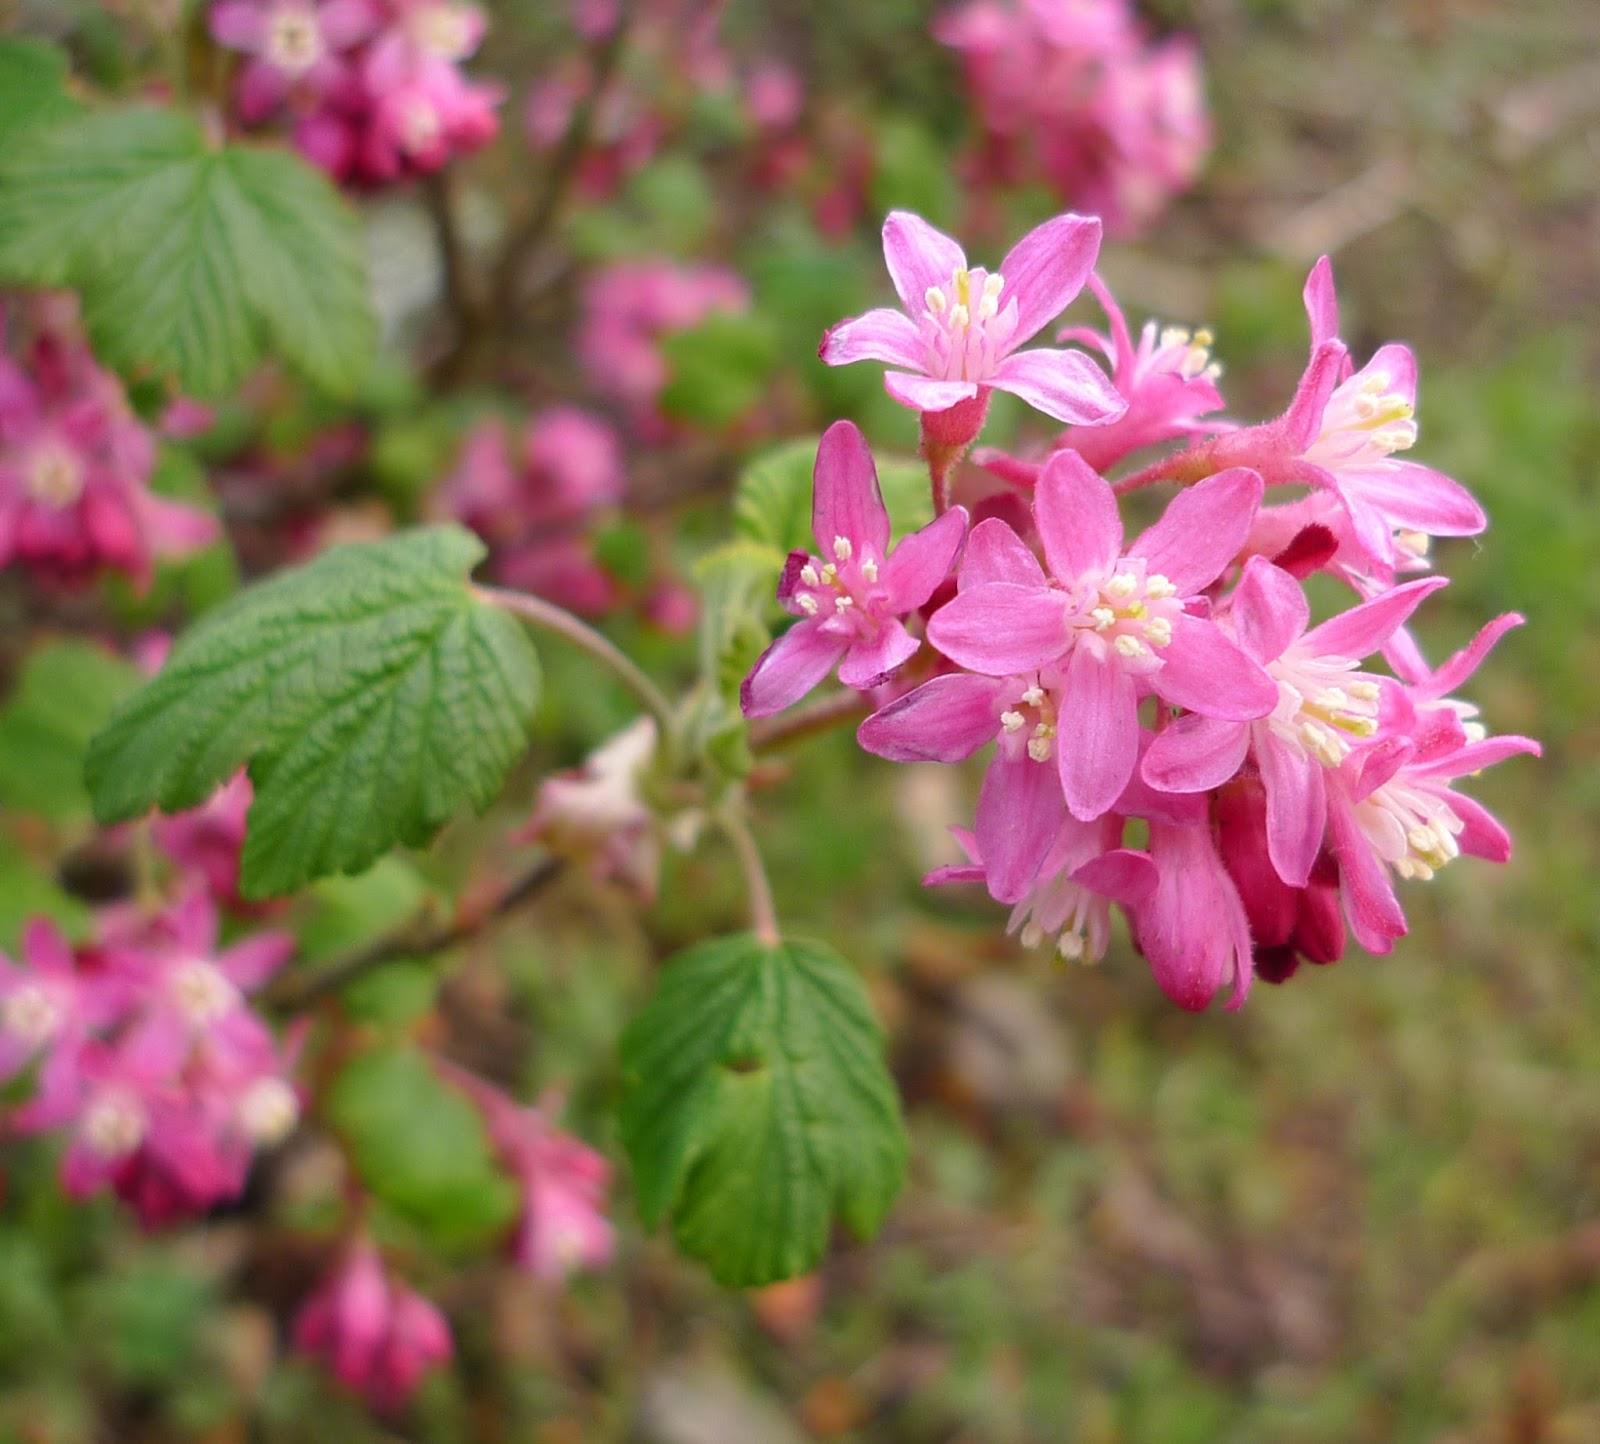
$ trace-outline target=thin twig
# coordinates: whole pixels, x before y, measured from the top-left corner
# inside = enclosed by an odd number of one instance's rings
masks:
[[[719,812],[717,821],[733,846],[743,872],[753,933],[765,947],[777,947],[782,941],[770,883],[756,842],[743,812],[732,808]]]
[[[867,715],[871,708],[870,695],[849,690],[842,690],[830,694],[807,706],[778,717],[759,720],[751,726],[749,736],[751,750],[758,753],[775,750]]]
[[[458,345],[462,344],[474,326],[477,316],[460,228],[457,194],[453,179],[456,172],[447,168],[428,176],[425,187],[426,206],[433,224],[441,256],[445,297],[458,328]]]
[[[503,588],[479,586],[472,589],[479,597],[571,642],[610,669],[652,715],[665,736],[674,726],[673,709],[667,698],[643,670],[604,635],[564,609],[536,596]]]
[[[561,859],[545,856],[516,878],[486,905],[460,915],[446,925],[421,928],[407,927],[383,936],[339,958],[307,978],[286,980],[282,986],[269,989],[266,996],[271,1004],[290,1011],[300,1009],[392,961],[430,956],[465,942],[496,921],[534,898],[559,875],[565,865]]]

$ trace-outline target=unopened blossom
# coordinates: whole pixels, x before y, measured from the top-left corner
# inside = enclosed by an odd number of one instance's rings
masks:
[[[0,340],[11,340],[11,348],[0,353],[0,566],[19,564],[41,579],[79,585],[104,570],[123,572],[141,584],[148,580],[154,557],[183,555],[207,544],[219,534],[215,517],[155,495],[148,486],[155,462],[155,441],[132,411],[119,381],[95,362],[68,309],[36,306],[34,335],[23,342],[20,324],[7,327],[0,313]]]
[[[355,48],[377,31],[382,21],[382,10],[376,0],[219,0],[208,13],[210,31],[217,44],[248,56],[238,73],[236,96],[240,117],[247,124],[259,124],[293,96],[305,105],[347,93],[356,82],[352,69]]]
[[[989,581],[961,590],[928,623],[929,641],[959,666],[990,676],[1008,676],[1054,667],[1063,679],[1056,719],[1058,773],[1069,811],[1087,821],[1108,810],[1133,776],[1139,745],[1138,704],[1144,694],[1207,716],[1243,721],[1266,715],[1277,702],[1277,689],[1265,672],[1207,617],[1203,593],[1232,562],[1251,524],[1261,493],[1260,477],[1243,469],[1220,473],[1176,496],[1161,519],[1125,548],[1122,520],[1111,487],[1071,451],[1054,455],[1039,478],[1033,512],[1052,575],[1034,565],[1025,580]]]
[[[818,354],[829,366],[871,360],[888,363],[885,388],[900,403],[925,414],[951,413],[941,446],[965,445],[981,429],[985,401],[992,388],[1008,391],[1062,423],[1096,424],[1114,420],[1127,406],[1092,360],[1081,351],[1021,348],[1064,310],[1084,286],[1098,255],[1101,227],[1096,218],[1067,214],[1053,218],[1022,237],[993,272],[970,266],[960,244],[909,212],[891,211],[883,226],[884,257],[903,309],[880,308],[834,326],[825,335]]]
[[[1277,687],[1277,703],[1268,715],[1249,722],[1191,714],[1161,731],[1142,761],[1144,779],[1161,790],[1204,793],[1232,779],[1250,754],[1260,772],[1266,795],[1268,853],[1280,878],[1291,887],[1304,887],[1323,844],[1327,814],[1325,773],[1338,767],[1358,744],[1378,733],[1382,678],[1359,669],[1362,660],[1379,650],[1428,595],[1446,584],[1444,578],[1427,578],[1401,586],[1337,615],[1308,631],[1309,606],[1299,582],[1258,556],[1251,559],[1231,599],[1229,617],[1241,649],[1264,668]]]
[[[296,1348],[319,1359],[342,1384],[359,1395],[375,1408],[388,1414],[403,1408],[426,1374],[444,1364],[454,1353],[449,1327],[442,1313],[427,1299],[387,1273],[375,1248],[364,1240],[354,1245],[336,1269],[301,1308],[294,1321],[293,1335]]]
[[[1231,986],[1230,1009],[1243,1005],[1252,981],[1252,942],[1244,905],[1217,852],[1211,829],[1203,820],[1188,824],[1151,820],[1148,848],[1156,873],[1156,886],[1134,909],[1134,936],[1162,990],[1182,1007],[1195,1012],[1206,1007],[1220,989]]]
[[[879,488],[875,464],[859,428],[841,420],[828,429],[819,445],[814,473],[812,527],[819,554],[791,553],[779,585],[778,599],[798,620],[767,649],[743,683],[741,701],[746,716],[769,716],[800,700],[836,668],[843,684],[863,691],[876,685],[908,660],[921,646],[902,621],[925,604],[949,574],[965,537],[967,514],[956,506],[891,548],[891,522]]]

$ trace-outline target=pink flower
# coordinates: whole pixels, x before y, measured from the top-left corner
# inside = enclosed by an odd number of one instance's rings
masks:
[[[795,703],[838,666],[840,681],[859,690],[870,689],[908,660],[921,645],[901,621],[928,601],[949,573],[965,537],[967,514],[955,507],[890,549],[890,518],[880,494],[874,462],[859,429],[849,422],[837,422],[823,435],[815,461],[812,523],[821,556],[792,552],[779,585],[779,601],[801,620],[770,645],[743,683],[741,701],[746,716],[768,716]]]
[[[156,460],[153,439],[129,408],[119,381],[98,366],[68,323],[38,307],[42,321],[30,346],[17,357],[0,355],[0,567],[16,561],[43,578],[78,585],[104,569],[125,572],[141,583],[149,578],[152,556],[184,554],[207,544],[219,533],[214,517],[153,495],[147,485]]]
[[[221,0],[210,9],[210,32],[219,45],[249,55],[237,78],[237,104],[245,124],[259,124],[294,94],[313,101],[351,84],[350,53],[376,30],[382,17],[372,0]]]
[[[47,1057],[46,1067],[70,1068],[82,1043],[116,1016],[124,1001],[118,983],[102,974],[80,969],[71,946],[54,924],[42,918],[31,920],[23,934],[21,967],[0,952],[0,1084],[10,1080],[37,1058]]]
[[[1245,721],[1268,713],[1276,702],[1277,689],[1260,667],[1206,617],[1203,593],[1232,561],[1249,529],[1261,495],[1260,477],[1241,469],[1218,474],[1175,498],[1162,518],[1124,551],[1122,524],[1113,490],[1071,451],[1053,455],[1039,479],[1033,511],[1053,576],[1021,562],[1026,548],[1012,548],[1019,563],[1015,578],[967,587],[932,616],[929,641],[959,666],[990,676],[1007,676],[1054,667],[1061,672],[1061,696],[1053,727],[1068,744],[1055,748],[1062,789],[1072,815],[1090,821],[1111,807],[1133,776],[1139,743],[1139,697],[1151,691],[1167,703],[1209,716]]]
[[[1036,947],[1050,937],[1059,956],[1067,960],[1100,961],[1109,947],[1110,907],[1113,902],[1129,908],[1147,899],[1156,885],[1155,867],[1146,853],[1121,847],[1124,819],[1108,815],[1089,824],[1064,816],[1037,865],[1033,880],[1014,898],[1001,897],[976,837],[958,830],[955,834],[971,865],[938,868],[923,881],[929,886],[972,881],[984,882],[995,900],[1016,902],[1006,928],[1026,947]]]
[[[241,770],[200,806],[180,814],[156,814],[151,820],[151,835],[156,847],[184,872],[200,880],[215,901],[229,908],[240,908],[239,871],[253,789],[247,773]]]
[[[1208,792],[1230,780],[1250,755],[1260,772],[1265,791],[1268,852],[1278,876],[1291,887],[1305,887],[1323,842],[1327,815],[1325,774],[1342,763],[1355,746],[1377,733],[1382,679],[1358,670],[1360,660],[1379,650],[1427,596],[1446,584],[1443,578],[1427,578],[1386,592],[1307,631],[1310,609],[1300,585],[1282,570],[1255,556],[1247,565],[1229,606],[1233,629],[1243,651],[1263,667],[1277,686],[1277,704],[1267,716],[1251,721],[1187,714],[1160,732],[1143,760],[1143,776],[1153,787],[1172,792]]]
[[[337,1269],[302,1306],[293,1326],[295,1347],[321,1360],[340,1382],[384,1413],[397,1412],[410,1398],[426,1373],[447,1361],[454,1353],[448,1323],[435,1305],[397,1280],[387,1277],[375,1247],[364,1240],[354,1245]]]
[[[1018,350],[1077,297],[1092,269],[1099,249],[1101,224],[1095,218],[1063,214],[1031,231],[1007,254],[996,273],[970,267],[959,244],[911,213],[892,211],[883,227],[884,254],[904,311],[877,309],[831,328],[818,352],[829,366],[871,359],[906,369],[886,372],[885,389],[902,404],[925,413],[944,413],[965,403],[982,403],[991,388],[1008,391],[1063,423],[1099,424],[1119,417],[1127,408],[1097,366],[1081,351]],[[974,418],[967,441],[981,425],[981,413]]]

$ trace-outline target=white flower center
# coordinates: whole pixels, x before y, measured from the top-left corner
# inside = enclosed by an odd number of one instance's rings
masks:
[[[1355,807],[1355,818],[1379,858],[1389,865],[1401,878],[1427,880],[1460,853],[1456,838],[1464,825],[1441,795],[1409,784],[1399,776],[1378,787]]]
[[[1185,381],[1202,377],[1212,381],[1220,379],[1223,367],[1212,359],[1213,333],[1205,328],[1193,330],[1177,326],[1158,327],[1155,321],[1146,322],[1142,333],[1140,350],[1144,355],[1144,362],[1139,368],[1142,375],[1164,373],[1176,375]]]
[[[1320,434],[1306,452],[1306,460],[1328,467],[1371,464],[1414,445],[1417,435],[1413,403],[1404,393],[1392,389],[1392,377],[1380,368],[1351,376],[1334,391],[1323,413]]]
[[[1052,693],[1035,677],[1019,679],[1019,688],[1000,715],[1001,730],[1000,746],[1013,759],[1024,749],[1031,760],[1041,763],[1048,761],[1054,754],[1058,715],[1056,701]]]
[[[879,625],[875,603],[880,600],[880,562],[869,547],[858,552],[848,537],[835,536],[831,549],[833,560],[825,563],[812,556],[799,572],[799,583],[792,595],[803,616],[830,618],[830,630],[858,635],[868,635]]]
[[[254,1082],[245,1093],[239,1104],[239,1116],[245,1131],[258,1144],[269,1146],[279,1143],[292,1132],[299,1118],[299,1104],[293,1088],[280,1077],[264,1077]]]
[[[431,102],[419,97],[412,97],[404,103],[400,116],[400,139],[407,152],[413,154],[430,149],[438,143],[443,127],[438,110]]]
[[[1380,688],[1376,679],[1355,673],[1357,662],[1341,657],[1304,655],[1292,648],[1265,668],[1278,684],[1280,700],[1266,722],[1279,736],[1300,746],[1327,767],[1336,767],[1349,752],[1353,740],[1370,737],[1376,731]]]
[[[989,376],[1006,353],[1016,327],[1016,309],[1014,303],[1001,310],[1000,299],[1005,283],[1001,273],[988,273],[982,268],[957,268],[946,287],[930,286],[925,294],[925,306],[920,329],[927,375],[948,380],[982,381]]]
[[[468,17],[457,5],[444,3],[421,7],[409,18],[408,29],[413,43],[428,54],[448,61],[464,58],[468,47],[470,33]]]
[[[60,510],[75,504],[82,494],[86,478],[84,466],[75,452],[59,442],[48,440],[35,449],[26,466],[25,484],[30,495],[43,504]]]
[[[323,59],[326,49],[315,11],[297,6],[286,6],[278,9],[268,21],[266,44],[266,58],[276,68],[296,78],[305,74]]]
[[[85,1112],[82,1125],[83,1136],[95,1152],[106,1158],[119,1158],[132,1152],[143,1140],[146,1124],[144,1110],[135,1099],[119,1091],[101,1094],[90,1103]]]
[[[11,994],[0,1007],[0,1017],[6,1031],[27,1045],[36,1046],[45,1042],[55,1034],[62,1021],[62,1010],[57,1000],[43,987],[35,982],[23,985]]]
[[[1172,643],[1174,624],[1184,611],[1174,585],[1163,573],[1145,573],[1142,558],[1123,558],[1104,578],[1081,589],[1069,604],[1066,618],[1069,634],[1075,644],[1094,647],[1103,658],[1114,659],[1124,670],[1148,674],[1161,666],[1160,653]]]
[[[239,993],[234,984],[214,965],[204,960],[194,959],[179,965],[174,971],[168,983],[174,1003],[193,1027],[203,1029],[221,1021],[239,1002]]]

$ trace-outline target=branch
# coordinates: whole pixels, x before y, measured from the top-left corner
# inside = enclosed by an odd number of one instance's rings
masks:
[[[309,977],[285,980],[284,985],[267,989],[266,1002],[291,1012],[305,1007],[389,962],[432,955],[463,943],[542,892],[563,871],[564,860],[546,856],[526,870],[485,905],[459,915],[445,926],[406,927],[381,937],[342,956]]]
[[[828,730],[837,725],[863,718],[872,710],[869,695],[851,690],[841,690],[825,696],[812,704],[777,717],[757,720],[749,730],[749,746],[757,753],[775,750]]]

